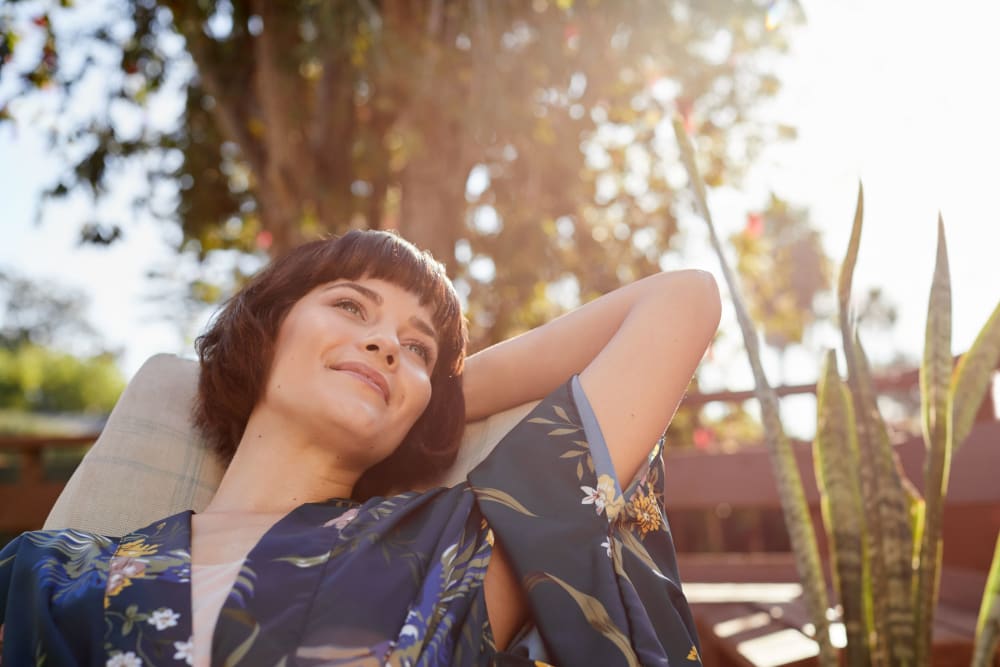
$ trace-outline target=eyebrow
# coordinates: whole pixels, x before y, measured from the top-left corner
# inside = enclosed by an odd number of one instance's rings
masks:
[[[352,289],[380,306],[384,303],[383,297],[377,292],[367,287],[353,282],[346,281],[332,284],[325,288],[324,291],[340,287],[346,287]],[[414,315],[409,318],[409,322],[413,327],[431,338],[437,343],[438,339],[437,335],[433,327],[423,319]]]

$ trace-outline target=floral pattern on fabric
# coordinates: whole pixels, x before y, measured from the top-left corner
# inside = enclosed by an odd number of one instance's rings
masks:
[[[648,465],[623,494],[614,475],[604,440],[577,377],[545,399],[509,433],[469,478],[484,515],[509,554],[514,568],[529,596],[529,606],[549,652],[547,661],[559,665],[690,665],[689,654],[698,648],[694,622],[680,586],[672,540],[662,509],[662,440],[653,448]],[[517,499],[517,504],[497,502],[498,497]]]
[[[669,529],[662,512],[662,475],[658,447],[647,470],[622,493],[599,434],[580,414],[590,410],[576,380],[557,390],[511,431],[462,486],[373,499],[363,504],[340,499],[302,505],[274,525],[250,551],[221,610],[212,645],[213,665],[512,665],[680,665],[700,662],[693,623],[680,590]],[[182,512],[117,539],[69,530],[27,533],[0,551],[0,627],[5,626],[4,665],[89,664],[125,667],[192,664],[190,577],[190,512]],[[487,617],[483,584],[495,539],[501,541],[526,592],[539,639],[529,656],[528,640],[497,653]]]

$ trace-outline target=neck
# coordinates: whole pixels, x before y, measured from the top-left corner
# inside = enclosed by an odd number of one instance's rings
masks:
[[[285,514],[304,503],[325,501],[330,498],[349,498],[360,473],[344,465],[335,453],[339,448],[327,446],[321,447],[310,441],[291,425],[255,412],[251,416],[235,454],[225,473],[215,494],[203,512],[223,513]]]

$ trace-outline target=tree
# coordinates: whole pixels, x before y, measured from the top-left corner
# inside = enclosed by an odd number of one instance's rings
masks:
[[[112,354],[103,354],[82,358],[47,347],[26,343],[12,349],[0,347],[0,411],[11,410],[18,412],[77,412],[108,413],[113,408],[126,384]]]
[[[736,267],[741,277],[751,317],[760,328],[765,341],[779,352],[782,360],[789,346],[802,343],[807,329],[823,316],[815,304],[818,295],[830,292],[832,276],[832,263],[823,250],[819,232],[810,226],[808,211],[791,205],[773,194],[764,212],[749,214],[746,227],[730,239],[736,251]]]
[[[0,405],[0,411],[31,412],[109,412],[126,384],[113,353],[106,350],[86,316],[88,301],[84,295],[61,286],[33,281],[0,269]],[[64,350],[71,345],[78,354],[72,354]]]
[[[141,204],[179,225],[184,234],[179,249],[206,258],[222,250],[276,255],[301,240],[354,227],[395,228],[445,261],[468,299],[475,337],[479,345],[534,325],[552,311],[540,298],[558,280],[567,294],[588,297],[655,270],[677,227],[677,155],[664,120],[676,111],[697,129],[711,182],[737,181],[762,144],[789,132],[752,115],[756,103],[777,93],[778,82],[768,69],[785,45],[786,26],[775,24],[774,3],[740,0],[483,2],[459,0],[322,2],[112,0],[69,9],[50,1],[7,3],[1,10],[4,76],[22,76],[23,85],[0,106],[9,117],[18,103],[46,88],[67,110],[53,130],[53,147],[64,152],[71,166],[50,188],[55,197],[86,187],[100,201],[124,170],[145,170],[149,185]],[[110,220],[97,220],[83,229],[83,239],[107,244],[128,230]],[[79,113],[78,90],[101,85],[107,104],[92,113]],[[180,94],[185,102],[176,122],[157,124],[149,111]]]
[[[0,267],[0,349],[15,350],[28,345],[58,349],[67,349],[84,356],[116,356],[117,350],[109,350],[88,318],[89,299],[84,293],[54,282],[27,278]]]
[[[96,332],[86,318],[87,299],[80,293],[57,286],[27,279],[0,268],[0,348],[13,349],[25,344],[50,345],[71,340],[84,346],[93,347],[99,344]]]

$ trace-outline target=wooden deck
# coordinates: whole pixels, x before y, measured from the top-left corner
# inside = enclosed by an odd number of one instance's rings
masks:
[[[801,597],[801,588],[791,552],[726,553],[722,551],[694,553],[684,547],[684,534],[693,532],[684,524],[707,516],[702,510],[724,507],[726,512],[708,512],[708,516],[725,516],[737,508],[765,512],[781,509],[767,453],[763,448],[751,448],[734,454],[710,455],[684,451],[668,453],[665,500],[677,544],[680,570],[701,638],[705,664],[726,667],[771,667],[816,664],[817,644],[810,638],[811,628]],[[953,460],[944,516],[944,555],[940,600],[935,616],[932,663],[937,667],[969,665],[979,605],[1000,524],[1000,484],[996,479],[1000,466],[1000,421],[980,422]],[[822,554],[826,549],[809,446],[798,446],[796,453]],[[922,488],[923,441],[915,438],[895,446],[904,470],[918,488]],[[842,626],[834,625],[834,642],[843,642]],[[725,535],[727,527],[721,524],[712,534]]]
[[[0,436],[0,468],[5,468],[13,472],[16,477],[15,483],[0,483],[0,534],[14,535],[26,531],[40,528],[66,483],[60,479],[48,479],[45,473],[44,459],[57,450],[76,449],[88,446],[96,440],[97,434],[79,436],[56,436],[50,437],[28,436]]]
[[[811,639],[812,629],[801,595],[801,589],[792,556],[788,553],[763,554],[681,555],[679,565],[685,580],[684,589],[695,616],[702,644],[704,664],[725,667],[772,667],[798,665],[817,665],[818,645]],[[978,609],[968,608],[967,602],[981,595],[986,578],[984,573],[946,566],[942,573],[942,592],[957,586],[973,594],[962,599],[943,595],[935,612],[932,663],[937,667],[965,667],[971,661],[973,636]],[[846,634],[833,613],[834,624],[831,632],[835,646],[843,646]],[[1000,667],[1000,656],[993,663]]]

